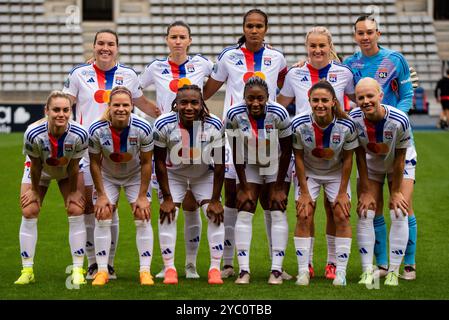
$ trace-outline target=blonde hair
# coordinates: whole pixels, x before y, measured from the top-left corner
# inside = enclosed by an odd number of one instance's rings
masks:
[[[73,110],[71,109],[72,103],[72,101],[69,95],[63,92],[58,90],[54,90],[47,96],[46,103],[44,107],[44,110],[49,110],[49,107],[53,100],[57,98],[61,98],[65,99],[69,101],[70,110]],[[38,124],[43,122],[47,120],[47,116],[44,116],[44,117],[38,120],[31,124]]]
[[[308,40],[310,35],[313,34],[325,35],[327,38],[329,43],[330,49],[330,59],[335,61],[340,62],[340,59],[339,59],[337,54],[332,40],[332,36],[330,32],[326,27],[320,26],[316,26],[314,27],[313,27],[308,31],[306,35],[305,42],[306,48],[307,46]]]
[[[108,106],[104,112],[101,118],[101,120],[107,121],[110,122],[112,121],[110,113],[110,107],[112,99],[113,96],[117,94],[124,94],[128,95],[131,101],[131,105],[132,103],[132,94],[130,90],[123,86],[116,86],[110,91],[109,98]]]

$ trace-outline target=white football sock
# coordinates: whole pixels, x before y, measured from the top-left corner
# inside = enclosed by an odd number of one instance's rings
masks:
[[[315,237],[311,237],[310,243],[309,256],[309,261],[308,263],[313,266],[314,247]]]
[[[22,261],[22,265],[25,269],[25,267],[33,267],[35,250],[37,241],[37,223],[38,219],[34,218],[28,219],[22,216],[22,220],[19,233],[20,245],[20,249]]]
[[[119,221],[118,208],[116,208],[112,215],[111,234],[111,244],[108,262],[109,265],[113,266],[114,264],[114,260],[118,244],[119,236]]]
[[[389,237],[389,247],[390,251],[389,258],[390,259],[389,272],[393,271],[397,273],[401,264],[403,258],[405,254],[409,234],[408,225],[408,217],[403,215],[401,211],[398,218],[396,216],[394,210],[390,210],[391,223]]]
[[[95,249],[94,244],[94,239],[95,217],[94,213],[90,213],[88,214],[84,214],[84,218],[86,231],[86,246],[85,244],[86,257],[88,262],[88,266],[92,265],[92,264],[96,263]]]
[[[223,261],[223,265],[228,265],[233,266],[234,255],[235,251],[235,225],[237,220],[238,212],[236,208],[231,208],[224,205],[224,217],[225,239],[224,244]]]
[[[174,264],[175,252],[176,241],[177,235],[177,221],[179,209],[176,207],[176,212],[174,220],[169,223],[167,218],[165,219],[163,224],[160,223],[160,219],[158,219],[159,233],[159,238],[161,251],[165,269],[170,268],[176,269]]]
[[[222,260],[224,245],[224,235],[225,231],[223,222],[218,225],[212,221],[214,220],[207,218],[208,224],[207,234],[210,252],[210,256],[211,262],[209,270],[215,268],[220,270],[221,258]],[[208,203],[202,206],[203,212],[206,215]]]
[[[364,216],[358,219],[357,228],[357,239],[359,250],[361,257],[362,270],[363,272],[367,271],[371,272],[373,269],[373,259],[375,240],[375,233],[373,221],[375,214],[374,210],[368,210],[366,219]]]
[[[335,236],[326,234],[327,246],[327,264],[332,263],[335,265],[337,264],[336,251],[336,238]]]
[[[282,272],[283,268],[283,262],[285,255],[286,248],[288,239],[288,225],[286,213],[278,210],[274,211],[271,211],[272,227],[271,235],[272,237],[272,263],[271,270],[276,270]]]
[[[304,238],[300,237],[294,237],[294,241],[295,245],[297,259],[298,265],[298,274],[303,271],[303,272],[307,272],[309,271],[308,267],[309,263],[309,251],[311,247],[311,237]]]
[[[104,271],[108,272],[108,260],[110,248],[111,238],[111,225],[112,221],[111,219],[103,220],[99,220],[95,219],[95,227],[94,231],[95,241],[96,261],[98,265],[98,271]]]
[[[140,268],[139,272],[146,271],[150,272],[151,263],[152,259],[153,251],[153,231],[151,221],[139,220],[135,220],[136,230],[136,243],[139,255]]]
[[[351,244],[352,240],[351,238],[335,237],[335,249],[337,262],[336,263],[336,272],[344,272],[346,275],[346,270],[350,254]]]
[[[264,210],[264,219],[266,232],[268,245],[269,252],[269,256],[271,259],[272,255],[272,220],[271,211],[269,210]]]
[[[84,215],[78,216],[68,216],[69,226],[69,241],[72,257],[73,267],[82,267],[84,262],[85,249],[86,239],[86,230],[84,220]]]
[[[196,266],[197,257],[200,241],[202,226],[202,220],[200,214],[200,209],[198,208],[194,211],[184,211],[184,234],[185,246],[186,258],[185,265],[190,263]]]
[[[239,265],[239,270],[240,272],[244,270],[250,273],[249,263],[249,259],[250,249],[252,234],[252,221],[254,214],[249,212],[243,211],[238,212],[237,220],[235,226],[235,244],[237,252],[237,256]]]

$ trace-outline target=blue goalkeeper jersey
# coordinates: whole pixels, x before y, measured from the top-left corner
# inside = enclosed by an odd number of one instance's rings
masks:
[[[343,62],[350,67],[354,75],[354,81],[356,85],[363,77],[370,77],[375,79],[381,86],[384,93],[384,97],[381,103],[393,106],[407,114],[413,104],[413,89],[411,81],[409,67],[407,62],[401,53],[391,50],[379,46],[379,52],[375,55],[370,57],[364,56],[361,52],[357,52]]]

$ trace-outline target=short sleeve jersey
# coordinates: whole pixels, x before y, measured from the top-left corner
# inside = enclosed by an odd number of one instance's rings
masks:
[[[99,120],[93,123],[89,129],[89,153],[98,154],[103,154],[102,163],[101,164],[103,175],[109,178],[121,180],[126,179],[135,175],[140,175],[141,166],[140,163],[140,152],[151,152],[154,146],[153,141],[153,130],[151,125],[144,119],[132,113],[131,115],[128,126],[120,132],[111,127],[111,123],[105,120]]]
[[[156,103],[163,115],[171,111],[171,105],[176,96],[178,89],[183,86],[193,84],[198,86],[202,89],[204,84],[205,78],[211,74],[213,66],[212,62],[201,55],[196,55],[192,57],[190,55],[187,60],[179,66],[168,59],[155,60],[146,66],[144,71],[139,77],[140,86],[144,89],[153,84],[156,90]]]
[[[203,176],[209,170],[213,169],[212,162],[205,162],[206,157],[201,154],[212,148],[221,148],[224,144],[224,128],[220,119],[212,114],[206,116],[204,120],[194,122],[194,127],[190,130],[183,127],[177,112],[172,111],[168,113],[160,116],[156,121],[154,127],[154,134],[155,146],[167,149],[167,153],[166,166],[168,171],[188,178],[195,178]]]
[[[119,64],[115,65],[113,68],[107,71],[100,70],[95,64],[84,64],[73,68],[64,84],[63,92],[76,97],[76,121],[82,125],[87,131],[91,124],[102,116],[107,107],[110,92],[114,86],[124,86],[130,90],[133,98],[140,98],[143,94],[139,86],[136,72],[132,68]]]
[[[310,88],[316,83],[322,79],[327,80],[333,87],[340,105],[343,107],[345,103],[344,98],[345,94],[354,94],[354,81],[352,71],[346,66],[333,62],[332,62],[322,69],[316,69],[308,63],[301,67],[294,67],[288,71],[284,84],[280,92],[284,97],[294,97],[296,106],[296,115],[301,114],[310,113],[311,110],[308,96]]]
[[[224,49],[218,57],[211,76],[215,80],[222,82],[226,82],[226,92],[223,113],[223,117],[225,117],[230,106],[243,102],[244,87],[247,80],[253,76],[258,76],[266,81],[268,85],[270,99],[274,101],[276,97],[277,81],[279,77],[284,77],[287,71],[287,64],[284,56],[281,52],[274,49],[270,49],[265,46],[256,52],[251,52],[244,46],[234,46]]]
[[[354,122],[348,119],[334,119],[328,127],[323,129],[318,126],[314,120],[312,114],[298,115],[294,117],[292,121],[293,141],[293,148],[297,149],[304,150],[304,160],[306,176],[318,179],[337,179],[341,178],[341,174],[343,155],[343,151],[355,149],[359,145],[356,128]]]
[[[367,165],[369,170],[376,173],[387,173],[393,171],[393,166],[395,154],[395,149],[407,148],[412,146],[411,135],[411,130],[410,123],[406,114],[399,110],[391,106],[386,105],[382,105],[386,112],[383,120],[377,123],[373,123],[366,119],[360,107],[353,110],[349,113],[356,125],[359,141],[366,151]]]
[[[344,64],[348,65],[353,72],[355,84],[364,77],[369,77],[373,78],[381,85],[384,96],[382,103],[393,106],[406,113],[409,111],[412,105],[413,93],[413,89],[410,76],[409,66],[403,55],[398,52],[381,47],[379,47],[379,52],[373,56],[364,56],[361,52],[357,52],[353,55],[345,60]]]
[[[60,180],[67,177],[67,167],[71,159],[78,159],[85,156],[88,140],[88,133],[83,127],[73,121],[69,121],[66,131],[61,137],[55,138],[49,131],[47,120],[42,122],[33,124],[28,127],[24,135],[24,144],[23,153],[34,158],[38,158],[42,161],[43,167],[42,172],[52,179]]]
[[[243,149],[237,141],[237,150],[243,153],[243,157],[240,153],[240,157],[246,163],[255,164],[261,166],[269,166],[268,158],[260,159],[261,151],[266,154],[270,152],[269,148],[271,139],[280,139],[288,137],[292,134],[289,114],[283,106],[273,101],[269,100],[265,107],[265,113],[263,117],[256,119],[249,114],[247,106],[244,102],[230,107],[226,115],[225,125],[229,137],[230,133],[228,130],[234,130],[233,135],[239,135],[243,140]],[[259,149],[261,145],[265,145],[265,149]],[[281,154],[277,153],[276,161]],[[276,140],[276,147],[279,145]]]

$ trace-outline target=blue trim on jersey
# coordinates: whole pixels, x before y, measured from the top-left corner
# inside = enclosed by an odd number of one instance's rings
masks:
[[[46,123],[43,123],[43,124],[31,130],[27,135],[27,140],[31,142],[32,143],[34,143],[34,140],[38,135],[47,131]]]
[[[220,60],[225,53],[231,50],[240,48],[239,45],[236,45],[228,47],[224,49],[223,50],[223,51],[219,54],[217,59]]]
[[[272,112],[278,115],[281,119],[281,121],[284,121],[289,115],[287,111],[284,107],[280,107],[275,105],[268,105],[267,110],[268,111]]]
[[[337,121],[336,122],[345,126],[349,128],[351,135],[356,129],[355,125],[351,120],[345,119],[337,119]]]
[[[400,119],[404,123],[406,130],[410,125],[410,124],[409,120],[407,116],[398,112],[397,111],[399,110],[391,109],[389,113],[390,117],[393,116],[395,117],[393,118],[397,120]]]
[[[222,126],[222,125],[221,121],[218,120],[211,117],[206,117],[204,121],[207,123],[212,124],[215,128],[216,126],[217,130],[221,130]]]
[[[71,132],[80,136],[82,143],[86,143],[84,142],[87,141],[88,137],[88,134],[86,130],[76,126],[72,125],[71,125],[69,129],[69,132]]]
[[[145,132],[146,135],[151,135],[152,133],[151,127],[146,124],[142,122],[136,122],[133,118],[132,125],[141,129]]]
[[[123,68],[132,70],[137,76],[139,74],[131,67],[121,64],[118,65]]]
[[[207,61],[211,61],[209,59],[204,56],[200,54],[197,54],[193,57],[196,57],[197,56],[202,58]]]
[[[310,115],[304,115],[293,119],[291,124],[292,126],[292,130],[295,131],[297,127],[298,127],[303,124],[310,122],[311,123],[312,121]]]
[[[232,121],[233,121],[234,117],[239,114],[241,113],[245,113],[247,112],[247,108],[244,104],[243,106],[239,106],[231,108],[228,112],[227,114],[227,118]]]
[[[408,125],[406,121],[405,122],[403,118],[400,118],[394,115],[390,115],[390,118],[395,120],[399,122],[401,124],[403,131],[407,131],[406,130],[408,127]]]
[[[405,59],[401,53],[393,51],[394,52],[390,53],[390,56],[396,57],[400,62],[402,66],[402,70],[404,71],[409,69],[406,63]]]
[[[72,68],[70,72],[69,71],[69,75],[72,75],[73,72],[79,68],[86,66],[88,66],[91,64],[82,64],[78,65]]]
[[[349,112],[349,116],[353,118],[363,117],[363,113],[360,108],[355,108],[357,109],[354,109]]]
[[[102,127],[108,126],[108,122],[104,120],[100,120],[93,123],[89,128],[89,135],[92,136],[93,136],[93,133],[98,129]]]
[[[163,59],[155,59],[150,62],[150,63],[145,66],[145,69],[151,66],[154,62],[159,61],[159,62],[163,62],[167,61],[167,58]]]
[[[145,128],[145,130],[149,131],[150,134],[152,131],[151,125],[148,123],[139,119],[133,118],[132,119],[132,124],[137,124],[142,125],[143,128]]]
[[[158,129],[156,130],[161,130],[163,126],[169,123],[175,122],[177,121],[177,117],[176,114],[172,114],[172,115],[165,117],[156,121],[155,126]]]

